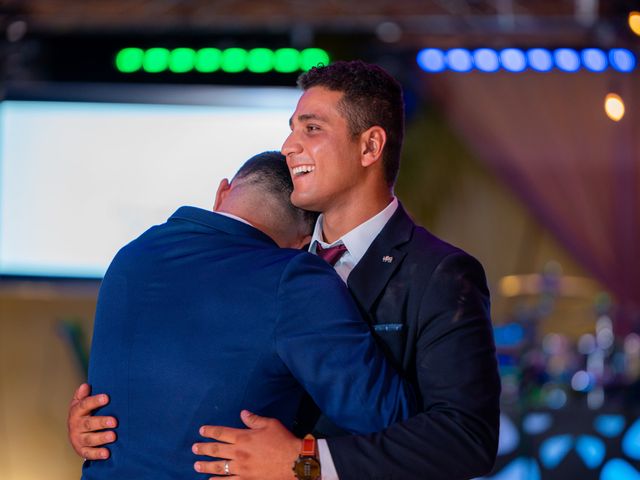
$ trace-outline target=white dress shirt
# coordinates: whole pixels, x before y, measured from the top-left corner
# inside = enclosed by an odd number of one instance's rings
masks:
[[[346,246],[347,250],[334,265],[334,269],[346,284],[349,275],[367,251],[373,241],[378,235],[398,208],[398,199],[394,196],[389,205],[373,217],[353,229],[334,242],[330,244],[323,241],[322,227],[323,215],[321,214],[317,220],[309,248],[310,253],[316,254],[316,248],[319,243],[323,248],[327,248],[342,244]],[[321,480],[339,480],[332,457],[325,439],[318,439],[318,451],[321,468]]]
[[[221,211],[216,211],[214,210],[213,212],[220,215],[230,218],[234,219],[241,222],[251,226],[255,228],[251,223],[244,219],[233,214]]]
[[[398,201],[394,196],[392,200],[382,211],[356,227],[331,244],[327,243],[323,240],[322,226],[323,218],[322,213],[317,220],[309,247],[309,253],[316,254],[316,247],[318,243],[324,248],[327,248],[342,244],[346,246],[347,250],[333,267],[346,284],[348,276],[362,258],[374,240],[397,209]]]

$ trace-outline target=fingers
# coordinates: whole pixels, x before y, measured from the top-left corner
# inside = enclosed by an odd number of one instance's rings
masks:
[[[214,426],[202,426],[199,431],[200,435],[204,437],[217,440],[222,442],[229,443],[235,443],[237,436],[247,430],[241,429],[237,429],[228,427]]]
[[[110,454],[109,450],[105,448],[84,448],[78,452],[80,456],[86,460],[104,460],[109,458]]]
[[[68,421],[68,431],[69,435],[72,439],[86,433],[94,432],[117,427],[118,424],[116,418],[109,416],[97,416],[93,417],[85,415],[70,414]]]
[[[72,430],[69,435],[69,439],[73,448],[78,455],[86,459],[104,459],[109,457],[109,451],[105,448],[92,448],[95,447],[99,447],[105,444],[112,443],[116,440],[117,437],[114,431],[110,431],[95,433],[88,432],[90,433],[75,431]]]
[[[109,397],[105,394],[100,394],[98,395],[90,396],[82,399],[74,406],[72,408],[74,414],[79,416],[88,415],[93,411],[105,405],[109,402]]]
[[[193,444],[192,449],[194,454],[227,459],[236,459],[239,457],[235,445],[223,443],[205,442],[207,443],[199,443]]]
[[[201,473],[206,473],[220,475],[238,475],[240,472],[234,470],[234,462],[230,460],[219,460],[221,461],[203,462],[201,461],[195,462],[194,467],[195,470]]]
[[[88,396],[89,396],[90,392],[90,387],[87,383],[83,383],[78,387],[74,393],[71,403],[71,407],[75,405]]]
[[[106,429],[113,428],[117,427],[117,421],[114,417],[106,416],[96,416],[94,417],[86,416],[79,419],[79,425],[81,432],[95,432]]]
[[[91,390],[87,384],[83,384],[75,392],[70,409],[67,423],[69,440],[76,453],[86,459],[96,460],[109,458],[109,451],[105,448],[92,448],[114,442],[116,438],[115,432],[99,432],[105,429],[117,427],[117,420],[110,416],[102,416],[90,417],[92,411],[108,403],[109,399],[107,395],[103,394],[92,396],[88,396]]]
[[[266,417],[262,417],[247,410],[242,410],[240,415],[241,419],[245,425],[251,429],[257,429],[266,427],[272,419]]]
[[[79,435],[79,449],[82,450],[87,447],[97,447],[102,446],[105,444],[113,443],[116,439],[116,435],[115,432],[109,431],[108,432],[92,433],[87,433]]]
[[[117,424],[115,418],[111,417],[102,417],[100,416],[94,417],[84,416],[79,422],[79,428],[81,433],[91,432],[95,432],[106,429],[111,428],[115,428]]]
[[[82,453],[85,448],[98,446],[115,441],[117,435],[112,431],[100,431],[106,428],[113,428],[117,426],[117,422],[115,418],[111,417],[92,417],[84,416],[76,419],[70,418],[68,425],[68,436],[71,444],[77,454],[85,458],[90,458]]]

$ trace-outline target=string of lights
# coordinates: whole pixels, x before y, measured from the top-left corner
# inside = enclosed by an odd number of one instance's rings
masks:
[[[245,49],[241,48],[228,48],[223,50],[216,48],[203,48],[196,50],[192,48],[180,48],[170,49],[159,47],[145,49],[130,47],[119,50],[115,57],[115,68],[122,73],[134,73],[138,72],[155,73],[169,72],[174,73],[185,73],[189,72],[210,73],[221,71],[225,73],[238,73],[248,71],[252,73],[266,73],[274,71],[280,73],[292,73],[298,71],[306,71],[319,64],[327,65],[330,61],[329,55],[325,50],[317,48],[308,48],[300,51],[292,48],[282,48],[275,50],[264,48]]]
[[[602,72],[608,69],[612,69],[619,72],[628,73],[635,70],[637,63],[635,54],[628,49],[618,48],[607,50],[596,48],[587,48],[580,50],[569,48],[558,48],[553,50],[541,48],[533,48],[526,50],[515,48],[508,48],[497,50],[486,48],[480,48],[473,50],[461,48],[456,48],[445,50],[434,48],[426,48],[419,51],[416,58],[419,67],[427,73],[436,73],[451,71],[460,73],[475,71],[490,73],[500,71],[504,71],[516,73],[528,70],[540,72],[548,72],[554,70],[566,72],[576,72],[582,69],[593,72]]]

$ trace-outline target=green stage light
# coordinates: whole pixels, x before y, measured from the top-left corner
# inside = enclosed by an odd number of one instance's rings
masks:
[[[196,52],[190,48],[177,48],[171,51],[169,63],[169,69],[175,73],[186,73],[194,69],[196,57]]]
[[[223,50],[222,54],[222,61],[221,65],[224,72],[231,73],[237,73],[246,69],[247,67],[248,52],[244,49],[240,48],[231,48]]]
[[[256,48],[249,51],[247,64],[248,70],[254,73],[264,73],[273,69],[274,65],[274,53],[272,50],[264,48]]]
[[[301,52],[300,57],[300,67],[303,71],[307,71],[316,66],[320,65],[325,66],[329,65],[330,60],[327,52],[321,49],[317,48],[307,48]]]
[[[167,69],[169,63],[170,53],[168,49],[164,48],[151,48],[146,51],[144,56],[143,63],[143,69],[147,72],[152,73],[156,73],[161,72]]]
[[[277,72],[284,73],[291,73],[299,70],[300,66],[300,51],[290,48],[282,48],[275,51],[275,63],[274,67]]]
[[[216,48],[203,48],[197,51],[195,64],[195,68],[198,72],[205,73],[210,73],[219,70],[221,66],[222,56],[222,52]]]
[[[238,73],[248,71],[252,73],[266,73],[274,71],[280,73],[293,73],[301,70],[306,72],[315,66],[330,64],[329,54],[324,50],[317,48],[308,48],[301,51],[291,48],[281,48],[275,51],[267,48],[254,48],[248,51],[242,48],[230,48],[223,50],[215,48],[202,48],[197,51],[191,48],[176,48],[172,50],[160,47],[155,47],[144,50],[137,48],[124,48],[117,52],[114,62],[118,71],[122,73],[131,73],[143,70],[148,73],[159,73],[169,71],[173,73],[186,73],[194,70],[200,73],[213,73],[221,70],[226,73]]]
[[[117,53],[115,61],[116,67],[121,73],[131,73],[141,70],[144,56],[144,51],[139,48],[124,48]]]

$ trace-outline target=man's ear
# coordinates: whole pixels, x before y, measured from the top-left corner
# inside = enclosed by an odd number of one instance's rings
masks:
[[[214,204],[213,211],[218,211],[222,202],[226,197],[231,187],[230,183],[227,178],[221,179],[221,181],[216,192]]]
[[[362,156],[362,166],[367,167],[381,160],[384,148],[387,138],[385,130],[379,126],[372,126],[361,134]]]

